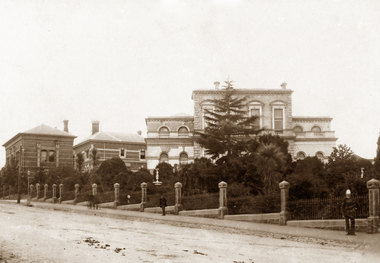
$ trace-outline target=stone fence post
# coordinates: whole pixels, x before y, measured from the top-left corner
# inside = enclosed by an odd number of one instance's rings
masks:
[[[56,184],[53,184],[53,198],[52,196],[53,200],[53,203],[56,203],[56,198],[57,200],[56,195]]]
[[[46,183],[44,186],[44,196],[43,201],[46,201],[47,197],[47,194],[48,186]]]
[[[32,183],[30,186],[30,192],[28,198],[28,204],[30,204],[33,194],[34,185]]]
[[[120,184],[116,183],[115,182],[114,187],[115,195],[114,208],[118,208],[117,207],[119,204],[119,196]]]
[[[92,192],[93,196],[97,195],[97,184],[94,183],[92,186]]]
[[[141,185],[142,198],[141,201],[140,208],[140,212],[144,212],[145,206],[146,206],[147,198],[147,183],[143,182]]]
[[[75,193],[74,204],[77,204],[77,202],[79,191],[79,184],[75,184]]]
[[[377,179],[373,179],[367,182],[367,187],[369,190],[369,216],[367,220],[368,224],[367,234],[368,233],[376,233],[378,232],[379,220],[379,197],[380,181],[376,180]]]
[[[3,199],[5,199],[5,195],[6,187],[4,184],[3,189]]]
[[[10,184],[9,188],[9,192],[8,199],[12,198],[11,197],[11,193],[12,187]]]
[[[286,225],[286,223],[289,219],[290,218],[288,208],[289,191],[290,185],[288,182],[284,181],[283,180],[280,184],[279,182],[279,187],[281,190],[281,206],[280,219],[279,224],[282,225]]]
[[[36,183],[36,199],[38,202],[40,190],[40,184],[38,183]]]
[[[182,196],[181,192],[182,184],[179,182],[178,181],[175,185],[175,205],[174,210],[175,208],[175,214],[178,215],[179,213],[183,208],[182,204],[181,203]]]
[[[228,215],[227,200],[227,183],[223,181],[218,184],[219,190],[220,188],[219,195],[219,202],[218,215],[219,219],[224,219],[224,215]]]
[[[59,185],[60,195],[58,201],[60,204],[62,202],[63,188],[63,184],[61,184]]]

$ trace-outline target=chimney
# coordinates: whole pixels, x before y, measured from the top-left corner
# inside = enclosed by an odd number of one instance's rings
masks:
[[[220,82],[216,81],[215,83],[214,81],[215,89],[215,90],[219,90],[219,88]]]
[[[92,123],[92,134],[94,134],[98,132],[99,132],[99,124],[100,122],[96,120],[93,120]]]
[[[287,83],[283,82],[285,83],[282,83],[280,86],[283,88],[281,89],[286,89]]]
[[[139,131],[138,129],[137,134],[141,136],[142,135],[142,131],[140,129]]]
[[[64,126],[63,132],[64,131],[68,133],[69,132],[68,127],[68,120],[63,120]]]

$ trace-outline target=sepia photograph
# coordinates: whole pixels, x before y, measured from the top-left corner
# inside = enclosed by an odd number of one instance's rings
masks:
[[[65,262],[171,262],[175,263],[214,262],[239,263],[299,262],[370,263],[380,261],[380,4],[377,0],[148,0],[144,1],[122,0],[17,0],[0,0],[0,143],[0,263]]]

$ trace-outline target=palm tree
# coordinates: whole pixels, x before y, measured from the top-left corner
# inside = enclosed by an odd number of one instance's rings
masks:
[[[264,193],[272,193],[278,188],[278,184],[283,174],[284,169],[287,163],[287,154],[284,152],[282,147],[278,144],[274,142],[262,142],[258,146],[254,154],[257,170],[261,177],[263,182],[263,187]]]

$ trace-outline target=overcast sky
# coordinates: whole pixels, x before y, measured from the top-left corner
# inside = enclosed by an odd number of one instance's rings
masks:
[[[370,159],[376,155],[377,141],[380,130],[380,0],[337,1],[266,1],[120,1],[114,0],[42,1],[2,0],[0,4],[0,106],[0,143],[4,143],[17,134],[43,124],[63,129],[62,119],[69,119],[69,131],[77,137],[76,144],[91,134],[91,122],[95,119],[100,121],[101,130],[134,133],[141,130],[146,138],[145,118],[149,116],[167,116],[182,113],[193,114],[192,90],[212,88],[214,81],[224,82],[228,77],[235,82],[235,88],[253,89],[264,88],[278,88],[282,82],[287,82],[289,89],[293,90],[293,116],[329,116],[333,118],[332,128],[339,139],[336,144],[347,144],[356,154]],[[0,168],[5,164],[5,148],[0,153]]]

